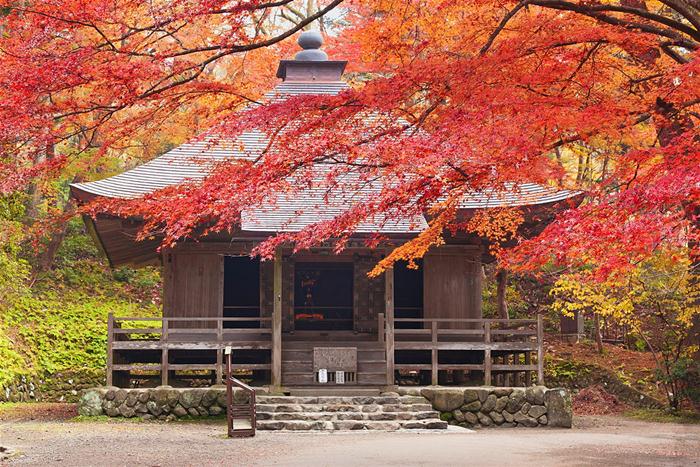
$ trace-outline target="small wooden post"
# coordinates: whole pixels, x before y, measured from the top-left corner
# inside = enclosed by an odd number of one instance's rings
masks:
[[[271,369],[271,384],[273,388],[280,389],[282,382],[282,292],[282,256],[279,250],[275,253],[273,273],[273,295],[272,332]]]
[[[107,361],[106,382],[107,386],[113,386],[113,344],[114,332],[113,334],[114,326],[114,316],[112,312],[108,312],[108,327],[107,334],[108,332],[107,349]]]
[[[529,370],[525,372],[525,386],[529,386],[531,385],[532,377],[532,372]],[[530,366],[531,362],[531,352],[527,351],[529,352],[525,352],[525,364]]]
[[[384,313],[378,313],[378,342],[383,343],[384,343],[385,339],[385,317]]]
[[[395,381],[394,342],[394,272],[393,268],[389,268],[384,271],[385,277],[385,306],[386,328],[386,358],[387,386],[393,386]]]
[[[162,319],[161,344],[162,351],[161,360],[161,385],[168,385],[169,383],[168,346],[168,320],[165,316]]]
[[[484,384],[489,387],[492,383],[492,371],[491,350],[490,346],[491,342],[491,330],[489,321],[484,321],[484,342],[486,345],[484,352]]]
[[[217,351],[216,360],[216,384],[221,384],[223,380],[223,360],[222,355],[223,333],[223,318],[219,318],[217,321],[217,340],[216,353]]]
[[[539,385],[544,385],[544,356],[543,341],[544,333],[542,315],[538,313],[537,318],[537,360],[538,358],[537,367],[537,379]]]
[[[437,342],[438,334],[437,330],[438,322],[433,320],[431,323],[431,340],[432,344],[431,355],[431,385],[438,385],[438,374],[439,376],[438,367],[438,355]]]

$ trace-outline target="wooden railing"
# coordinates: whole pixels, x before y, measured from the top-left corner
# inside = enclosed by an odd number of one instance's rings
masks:
[[[227,413],[228,437],[251,437],[255,436],[256,424],[256,393],[254,389],[241,381],[232,376],[232,351],[230,347],[225,348],[227,367],[226,387],[227,393]],[[247,401],[240,403],[235,403],[233,395],[233,387],[235,386],[243,390],[247,395]]]
[[[108,318],[107,365],[107,385],[113,384],[113,373],[117,371],[138,370],[156,370],[161,372],[161,384],[168,384],[168,372],[180,370],[215,370],[217,381],[223,381],[223,365],[222,350],[228,346],[238,349],[252,349],[257,350],[270,349],[272,345],[271,317],[232,318],[212,317],[181,318],[177,317],[115,317],[110,313]],[[216,350],[216,363],[169,363],[169,353],[173,350]],[[114,357],[116,351],[128,351],[139,350],[161,351],[160,363],[116,363]],[[233,369],[270,370],[271,366],[268,362],[257,364],[234,364]],[[242,323],[257,323],[259,327],[227,327]]]
[[[537,319],[514,319],[510,320],[494,319],[408,318],[394,319],[395,323],[412,323],[412,328],[389,327],[385,325],[385,318],[381,313],[378,318],[379,329],[384,329],[379,336],[380,341],[384,339],[387,353],[391,351],[431,351],[431,363],[398,363],[394,365],[394,370],[427,370],[431,372],[432,384],[437,384],[439,370],[475,370],[484,372],[484,384],[492,385],[492,372],[525,372],[528,385],[530,380],[530,372],[536,372],[538,383],[542,385],[544,380],[543,365],[543,329],[542,318],[538,315]],[[439,363],[439,351],[483,351],[483,363]],[[536,354],[536,363],[532,364],[532,354]]]

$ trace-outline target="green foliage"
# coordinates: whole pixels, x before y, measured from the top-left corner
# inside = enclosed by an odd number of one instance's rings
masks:
[[[611,277],[604,282],[594,280],[586,269],[560,276],[551,292],[555,300],[551,307],[555,312],[572,316],[575,312],[582,313],[587,312],[611,319],[630,328],[637,348],[650,351],[656,360],[657,368],[657,382],[664,386],[670,408],[678,409],[686,401],[697,403],[699,399],[694,380],[700,372],[692,357],[698,350],[692,343],[691,335],[694,321],[700,317],[700,309],[689,271],[690,264],[687,251],[660,251],[651,259],[641,263],[624,277]]]
[[[52,269],[32,278],[29,263],[20,257],[21,228],[0,246],[0,388],[15,380],[18,376],[45,375],[67,370],[104,369],[106,357],[106,326],[108,313],[112,312],[117,316],[158,316],[160,312],[159,272],[153,268],[135,270],[123,268],[113,273],[85,232],[80,218],[69,222],[66,237],[58,251]],[[9,218],[22,212],[0,201],[0,221],[17,224]],[[115,280],[114,275],[120,275],[120,280]]]
[[[547,378],[555,381],[566,380],[572,381],[587,375],[591,372],[590,368],[584,364],[571,360],[561,360],[553,361],[549,360],[545,366],[545,370]]]

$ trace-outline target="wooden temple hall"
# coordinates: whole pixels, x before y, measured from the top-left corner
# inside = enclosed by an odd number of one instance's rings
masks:
[[[427,225],[425,219],[379,219],[362,227],[343,253],[334,255],[331,245],[295,254],[282,247],[272,261],[259,261],[248,254],[257,243],[278,232],[298,230],[314,222],[332,217],[345,196],[327,199],[323,190],[309,188],[304,196],[280,197],[272,205],[252,207],[242,214],[242,221],[231,236],[209,236],[196,241],[182,241],[174,248],[158,253],[159,239],[134,241],[141,220],[102,216],[84,221],[112,265],[161,265],[164,292],[162,317],[110,316],[108,326],[107,383],[124,387],[136,384],[192,385],[222,383],[224,350],[231,346],[235,371],[253,383],[285,391],[327,387],[384,388],[402,384],[450,384],[527,385],[542,380],[542,321],[482,319],[482,264],[490,259],[486,241],[473,235],[446,239],[446,244],[429,252],[414,270],[399,263],[376,280],[366,274],[387,252],[388,246],[372,249],[365,247],[362,238],[378,231],[396,245],[415,235]],[[72,196],[84,203],[95,197],[134,198],[177,183],[206,176],[208,164],[232,157],[253,158],[266,146],[261,132],[248,132],[231,141],[199,139],[176,148],[136,168],[102,180],[72,185]],[[266,96],[268,100],[303,94],[335,94],[348,87],[342,78],[346,62],[328,60],[316,36],[304,33],[300,51],[294,60],[282,60],[277,73],[282,82]],[[529,228],[536,231],[577,194],[526,184],[505,192],[479,193],[463,200],[460,214],[468,218],[475,210],[503,206],[523,206]],[[371,196],[372,187],[352,195]]]

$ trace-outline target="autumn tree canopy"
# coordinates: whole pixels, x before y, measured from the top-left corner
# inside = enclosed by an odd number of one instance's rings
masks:
[[[689,247],[697,254],[700,183],[698,131],[700,104],[700,4],[695,0],[597,2],[548,0],[499,1],[373,0],[298,2],[164,0],[146,3],[132,0],[54,0],[38,2],[5,1],[0,43],[2,104],[0,108],[1,186],[5,194],[63,176],[95,177],[95,168],[116,153],[130,152],[156,135],[184,125],[195,133],[211,127],[222,138],[256,127],[269,135],[272,143],[257,161],[223,163],[205,181],[170,188],[128,203],[104,200],[89,209],[144,217],[147,235],[162,234],[166,245],[192,235],[235,228],[243,208],[261,202],[280,190],[292,193],[310,183],[331,189],[351,175],[358,185],[381,177],[386,188],[373,201],[351,204],[335,218],[296,233],[281,234],[258,246],[257,253],[268,257],[282,241],[304,248],[335,238],[340,246],[362,221],[383,212],[396,216],[428,211],[431,224],[419,237],[395,250],[376,271],[396,260],[419,257],[448,231],[472,230],[501,239],[515,236],[522,217],[508,209],[479,214],[478,223],[455,218],[456,204],[466,193],[530,182],[584,190],[586,202],[565,212],[539,236],[501,255],[514,268],[532,269],[553,261],[566,266],[589,265],[601,277],[626,270],[660,248]],[[352,89],[337,96],[297,97],[239,112],[273,84],[277,60],[293,53],[292,35],[323,18],[332,57],[349,60]],[[323,178],[311,181],[310,172],[321,163],[327,169]]]

